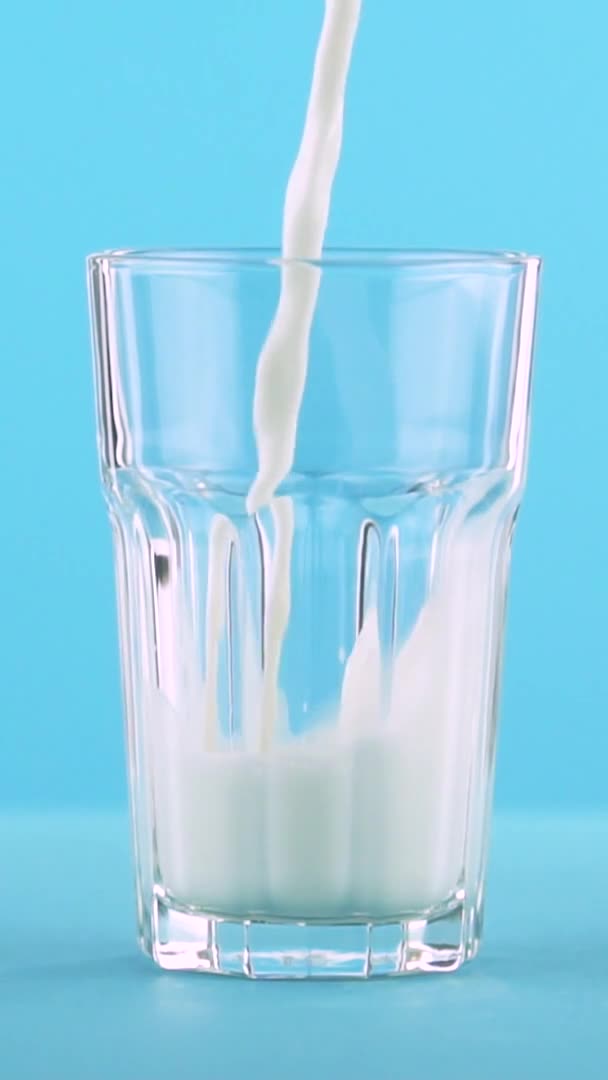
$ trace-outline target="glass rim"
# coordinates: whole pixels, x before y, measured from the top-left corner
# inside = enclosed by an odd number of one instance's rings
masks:
[[[525,253],[503,250],[329,247],[325,249],[320,259],[284,258],[279,247],[217,247],[211,248],[193,247],[189,248],[151,248],[111,249],[88,255],[87,260],[88,267],[105,266],[117,269],[139,269],[150,272],[159,271],[170,272],[198,267],[202,269],[231,271],[261,269],[275,269],[292,265],[307,265],[321,269],[361,269],[365,270],[390,269],[443,269],[452,271],[506,269],[541,264],[541,257]]]

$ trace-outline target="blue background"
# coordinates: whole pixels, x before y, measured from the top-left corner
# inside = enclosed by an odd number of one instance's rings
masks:
[[[606,131],[608,16],[601,0],[450,1],[366,0],[350,81],[345,142],[328,239],[333,244],[524,249],[545,256],[529,487],[516,538],[510,613],[487,936],[480,960],[457,976],[373,986],[263,987],[160,975],[135,953],[127,839],[122,733],[110,540],[98,482],[84,271],[85,253],[113,246],[266,244],[279,242],[283,188],[297,147],[322,9],[320,0],[37,1],[5,8],[0,46],[0,295],[2,500],[0,798],[1,897],[0,1008],[1,1071],[13,1080],[163,1077],[321,1076],[498,1080],[604,1077],[608,1000],[605,908],[608,836],[606,653],[608,596],[605,493],[608,312],[606,281],[608,158]]]
[[[85,253],[113,246],[277,244],[284,186],[298,144],[322,9],[321,0],[228,0],[221,2],[107,0],[102,4],[58,1],[10,6],[5,13],[0,82],[5,127],[0,145],[3,392],[0,396],[0,438],[3,444],[2,613],[3,722],[0,728],[0,805],[113,806],[124,803],[125,791],[110,538],[99,491],[84,273]],[[523,249],[546,258],[538,343],[529,488],[517,532],[511,597],[497,797],[499,807],[606,806],[607,682],[601,672],[608,642],[605,475],[608,319],[605,273],[608,156],[604,125],[607,97],[605,8],[599,3],[514,0],[508,4],[366,0],[350,81],[343,157],[335,191],[328,241],[335,244]]]

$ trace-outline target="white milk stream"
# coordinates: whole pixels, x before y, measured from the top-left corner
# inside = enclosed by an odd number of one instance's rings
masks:
[[[249,514],[270,505],[274,527],[270,584],[264,630],[265,662],[261,688],[257,685],[256,738],[242,749],[223,743],[217,721],[218,644],[224,629],[226,561],[236,534],[228,521],[218,514],[210,538],[206,623],[206,674],[198,706],[179,716],[157,691],[149,703],[156,715],[155,786],[158,855],[164,886],[177,901],[222,914],[342,918],[362,913],[372,918],[422,911],[444,901],[455,888],[463,865],[468,766],[474,729],[483,711],[483,653],[492,617],[490,600],[480,595],[477,582],[490,579],[491,534],[497,523],[487,520],[463,538],[444,536],[429,601],[395,660],[388,697],[381,694],[381,662],[376,613],[370,611],[345,666],[340,712],[331,727],[309,736],[278,736],[280,654],[290,614],[290,577],[294,516],[292,498],[274,495],[293,465],[299,411],[306,379],[310,334],[322,272],[314,263],[321,255],[341,143],[345,87],[362,0],[327,0],[302,141],[286,191],[280,300],[258,364],[253,412],[260,468],[246,500]]]
[[[291,500],[273,495],[292,467],[295,449],[298,416],[306,379],[310,334],[322,274],[318,266],[292,260],[320,260],[330,208],[331,193],[341,149],[345,92],[352,49],[360,15],[361,0],[326,0],[325,17],[316,57],[310,95],[301,144],[288,183],[284,209],[282,251],[281,291],[277,311],[259,358],[254,399],[254,427],[258,450],[258,473],[247,498],[247,509],[251,513],[270,503],[275,533],[271,593],[266,616],[265,643],[264,707],[262,711],[262,746],[267,749],[272,742],[277,713],[277,682],[283,638],[287,627],[290,607],[290,574],[293,519]]]

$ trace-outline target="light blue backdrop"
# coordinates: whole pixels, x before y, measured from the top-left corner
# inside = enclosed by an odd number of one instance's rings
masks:
[[[0,149],[2,251],[0,289],[3,390],[0,399],[3,482],[0,652],[3,684],[0,736],[0,804],[119,804],[125,792],[110,540],[98,486],[83,263],[86,252],[111,246],[257,244],[278,242],[283,188],[298,141],[322,7],[320,0],[172,0],[107,0],[102,4],[58,1],[11,6],[4,14],[0,88],[4,125]],[[604,267],[607,247],[606,10],[600,3],[514,0],[507,4],[366,0],[349,91],[345,144],[328,240],[337,244],[525,249],[546,257],[536,374],[532,455],[528,494],[516,537],[497,797],[502,806],[608,805],[606,660],[608,591],[605,497],[608,321]]]

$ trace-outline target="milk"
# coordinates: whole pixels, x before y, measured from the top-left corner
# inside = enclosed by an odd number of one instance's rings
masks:
[[[249,682],[252,719],[244,718],[242,733],[230,737],[217,731],[210,747],[205,721],[206,683],[178,705],[171,705],[159,691],[151,688],[146,706],[151,745],[158,864],[164,889],[178,903],[221,915],[328,919],[383,918],[429,911],[453,896],[460,886],[464,867],[469,785],[480,726],[490,711],[492,691],[485,654],[495,641],[502,614],[501,600],[487,587],[505,550],[506,515],[503,500],[480,516],[470,511],[484,497],[485,483],[479,483],[453,512],[440,533],[429,595],[409,636],[398,647],[388,670],[383,670],[376,608],[370,607],[345,668],[341,697],[336,709],[312,719],[312,731],[298,736],[282,730],[268,747],[261,748],[258,737],[261,687]],[[239,541],[222,520],[215,535],[224,540],[223,558],[210,551],[208,571],[224,583],[231,550],[239,563]],[[209,581],[207,595],[219,595]],[[217,677],[213,657],[209,676]]]
[[[464,528],[468,507],[463,506],[444,535],[427,601],[408,639],[400,644],[388,668],[382,658],[376,608],[369,608],[345,667],[339,703],[313,733],[296,737],[281,730],[280,661],[291,609],[291,557],[294,529],[293,499],[275,493],[293,465],[299,412],[306,379],[310,333],[322,274],[317,266],[290,260],[318,260],[322,253],[333,181],[339,160],[346,81],[361,5],[360,0],[327,0],[301,145],[289,181],[285,202],[281,286],[278,309],[258,361],[253,420],[260,466],[246,502],[249,515],[270,506],[273,527],[272,544],[258,521],[271,570],[264,622],[264,668],[261,685],[249,679],[243,738],[229,740],[220,734],[217,716],[219,642],[226,619],[226,567],[239,538],[227,518],[216,515],[209,537],[204,681],[178,710],[153,688],[148,695],[158,865],[164,889],[177,903],[224,916],[332,919],[397,917],[429,911],[456,893],[464,866],[467,789],[474,736],[486,706],[481,659],[467,665],[462,649],[483,650],[493,623],[492,598],[480,593],[478,582],[490,581],[496,523],[484,515],[482,525]],[[246,633],[245,652],[253,650],[252,635]]]
[[[328,732],[314,743],[302,738],[260,754],[226,746],[223,750],[192,752],[178,736],[173,755],[164,751],[155,776],[155,813],[157,824],[157,852],[163,887],[179,903],[222,915],[349,919],[358,915],[382,918],[427,910],[447,899],[456,890],[463,863],[463,847],[448,844],[438,790],[447,777],[445,766],[438,771],[408,750],[407,740],[398,733],[369,734],[350,740]],[[166,703],[157,702],[155,724],[169,712]],[[450,811],[462,816],[464,804],[451,804]],[[441,724],[433,726],[434,735],[441,738]],[[177,717],[173,717],[175,734],[179,732]]]
[[[322,274],[317,266],[291,260],[318,260],[321,256],[330,207],[331,192],[341,149],[345,89],[352,49],[360,15],[361,0],[326,0],[325,16],[315,61],[312,84],[301,144],[287,186],[283,223],[282,254],[286,262],[282,267],[280,296],[277,311],[258,361],[254,399],[254,425],[258,454],[258,473],[248,495],[247,509],[250,514],[271,503],[275,527],[272,586],[267,615],[267,631],[270,647],[264,673],[264,709],[262,713],[262,746],[267,748],[272,741],[277,710],[277,680],[282,644],[289,615],[291,546],[293,528],[287,499],[276,500],[273,493],[290,471],[294,457],[298,418],[307,372],[310,333]]]
[[[344,100],[349,65],[361,8],[361,0],[326,0],[325,17],[316,56],[311,90],[301,144],[287,186],[283,223],[282,254],[285,260],[318,260],[321,256],[330,207],[331,192],[341,150]],[[291,469],[294,456],[298,416],[306,378],[310,332],[320,284],[320,269],[306,264],[288,263],[282,266],[280,296],[277,311],[258,361],[254,402],[254,424],[258,453],[258,473],[249,493],[247,507],[250,514],[270,502],[276,489]]]

